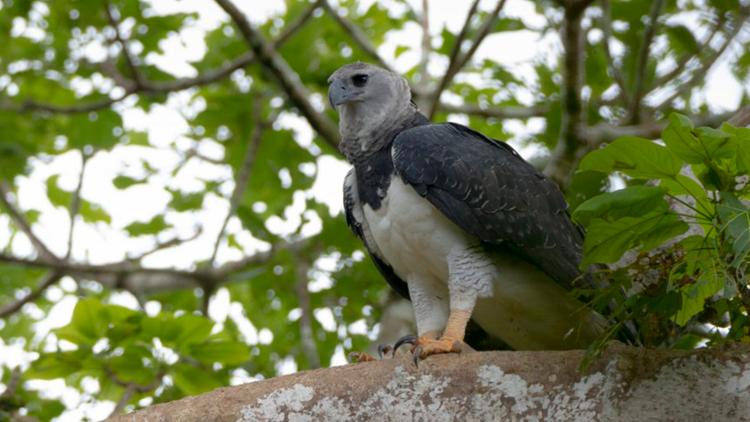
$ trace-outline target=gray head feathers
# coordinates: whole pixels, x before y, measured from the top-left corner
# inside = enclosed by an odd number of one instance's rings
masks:
[[[365,155],[382,147],[385,142],[389,141],[388,135],[417,112],[411,101],[411,93],[407,81],[400,75],[367,63],[358,62],[341,67],[329,77],[329,100],[332,106],[337,109],[340,115],[339,127],[342,138],[340,147],[350,160],[360,155]]]

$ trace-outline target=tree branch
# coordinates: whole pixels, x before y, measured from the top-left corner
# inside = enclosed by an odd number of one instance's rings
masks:
[[[588,0],[569,1],[563,1],[565,17],[562,32],[562,40],[564,48],[562,98],[563,108],[559,138],[550,160],[543,172],[560,186],[567,186],[572,171],[579,156],[579,139],[583,116],[582,115],[583,108],[581,94],[584,70],[583,65],[584,41],[581,25],[581,21],[585,11],[592,1]]]
[[[619,126],[613,125],[606,123],[601,123],[594,126],[583,128],[580,134],[581,138],[585,140],[588,149],[593,149],[604,143],[606,143],[623,136],[637,136],[652,139],[659,138],[663,130],[667,126],[665,121],[655,122],[651,121],[637,125]],[[714,115],[702,116],[691,116],[691,120],[698,126],[704,126],[717,127],[723,122],[728,120],[734,115],[741,115],[746,108],[750,116],[750,106],[733,113],[723,113]]]
[[[336,12],[326,0],[322,0],[320,3],[323,8],[342,28],[363,51],[374,59],[380,67],[382,67],[390,71],[394,72],[391,66],[387,64],[383,58],[378,53],[376,49],[362,30],[337,12]]]
[[[47,261],[58,261],[57,256],[49,250],[47,246],[33,232],[28,222],[19,209],[12,204],[9,199],[10,189],[6,182],[0,182],[0,203],[4,206],[15,224],[28,238],[36,250],[41,259]]]
[[[697,56],[693,54],[685,54],[676,64],[674,68],[660,77],[657,78],[650,89],[643,96],[647,95],[655,90],[664,86],[682,73],[685,68],[692,58]],[[709,34],[704,42],[699,46],[697,50],[699,53],[710,49],[711,42],[724,26],[725,21],[723,15],[720,15],[713,29]]]
[[[252,170],[263,133],[264,126],[271,123],[264,122],[262,116],[262,96],[256,96],[254,104],[253,117],[254,124],[244,159],[236,176],[235,181],[235,186],[230,198],[230,207],[223,221],[216,239],[211,257],[209,261],[209,266],[213,266],[220,245],[230,219],[235,213],[249,181],[249,177]]]
[[[543,116],[548,112],[548,107],[544,106],[533,106],[529,107],[517,106],[482,107],[478,105],[471,104],[455,105],[444,103],[440,103],[438,109],[450,113],[466,114],[484,117],[491,117],[501,119],[524,119]]]
[[[633,94],[629,114],[630,122],[636,124],[640,121],[641,105],[644,93],[644,81],[647,68],[649,52],[658,23],[658,18],[664,5],[664,0],[653,0],[651,10],[649,16],[649,20],[646,25],[644,31],[643,41],[640,47],[635,76],[635,80]]]
[[[134,94],[151,95],[169,93],[206,85],[224,79],[229,76],[235,71],[251,64],[255,61],[255,55],[251,50],[224,65],[216,69],[207,71],[195,77],[189,78],[179,78],[174,80],[161,82],[149,81],[142,76],[140,84],[131,83],[121,75],[112,75],[114,80],[121,79],[119,82],[125,90],[123,94],[115,97],[87,102],[81,102],[69,105],[58,105],[42,103],[29,99],[25,100],[18,104],[5,100],[0,102],[0,110],[22,113],[38,111],[60,114],[66,114],[85,113],[99,110],[110,107],[114,104],[120,102]],[[273,43],[274,48],[279,48],[299,30],[311,17],[318,4],[316,3],[309,8],[297,19],[286,27]],[[105,73],[112,74],[117,69],[105,69]]]
[[[300,80],[298,76],[277,51],[267,42],[259,31],[251,25],[242,12],[229,0],[214,0],[218,5],[227,13],[236,25],[266,71],[275,77],[291,101],[307,119],[310,124],[327,143],[334,148],[338,148],[338,130],[335,124],[324,114],[316,110],[308,99],[310,94]]]
[[[82,151],[80,152],[81,160],[81,167],[77,186],[73,194],[69,210],[70,222],[67,244],[67,251],[64,259],[70,258],[73,248],[74,234],[74,230],[77,216],[79,212],[80,206],[81,193],[88,156]]]
[[[422,0],[422,4],[421,27],[422,31],[421,52],[419,66],[419,76],[420,74],[419,87],[426,88],[429,81],[428,67],[431,50],[430,24],[429,19],[429,0]]]
[[[677,98],[683,95],[690,90],[699,82],[705,78],[713,65],[723,54],[735,38],[740,32],[748,16],[749,9],[743,8],[735,21],[731,31],[727,34],[723,43],[713,54],[701,60],[701,64],[693,73],[689,79],[678,87],[673,94],[653,108],[657,110],[662,110],[670,105]]]
[[[21,310],[24,305],[30,302],[37,300],[46,290],[48,288],[57,282],[62,276],[62,274],[56,271],[50,271],[41,279],[38,286],[25,296],[13,302],[6,304],[0,308],[0,318],[5,318]]]
[[[602,28],[603,36],[602,43],[605,55],[611,75],[617,84],[620,92],[618,96],[622,98],[627,105],[630,102],[624,78],[620,70],[616,65],[610,50],[609,41],[612,37],[612,30],[611,9],[609,0],[602,0],[602,4],[601,4],[603,16],[602,21]]]
[[[479,4],[479,0],[474,0],[471,5],[466,17],[463,25],[457,36],[449,56],[449,63],[445,73],[441,79],[431,97],[428,109],[426,111],[430,119],[434,115],[436,107],[440,100],[440,96],[450,83],[453,78],[458,71],[457,66],[462,45],[468,33],[469,28],[471,25],[471,21],[476,13]]]
[[[308,288],[308,277],[309,263],[306,258],[302,257],[296,249],[292,249],[295,256],[295,272],[296,276],[295,291],[301,312],[300,319],[300,335],[303,352],[309,364],[310,368],[319,368],[321,365],[312,327],[312,311],[310,303],[310,296]]]
[[[113,27],[116,39],[122,50],[123,56],[132,76],[135,81],[135,88],[142,86],[144,78],[137,66],[126,41],[122,35],[119,28],[119,11],[115,10],[111,2],[107,1],[105,4],[106,13],[109,24]]]

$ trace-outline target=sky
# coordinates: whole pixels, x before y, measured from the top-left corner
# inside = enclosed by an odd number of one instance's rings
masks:
[[[230,168],[193,159],[176,175],[170,174],[181,158],[171,147],[174,141],[182,151],[195,147],[205,156],[221,159],[224,151],[218,142],[204,141],[197,144],[185,137],[189,127],[181,113],[189,115],[202,108],[200,102],[192,101],[189,91],[170,95],[165,105],[153,107],[149,114],[133,107],[133,100],[117,105],[127,129],[145,130],[156,150],[130,146],[118,146],[109,151],[97,153],[86,166],[82,197],[103,205],[112,218],[112,225],[76,224],[72,258],[97,264],[119,261],[129,253],[148,250],[155,239],[127,237],[122,228],[135,221],[147,221],[157,214],[165,212],[170,196],[164,189],[198,190],[202,187],[201,178],[229,179],[220,188],[221,194],[228,198],[233,186]],[[67,211],[52,207],[46,200],[45,182],[50,175],[59,174],[61,187],[72,191],[77,183],[81,164],[80,156],[72,151],[58,156],[33,159],[31,174],[17,179],[19,190],[18,201],[23,209],[33,208],[42,211],[34,230],[56,254],[65,255],[69,225]],[[227,18],[213,2],[202,0],[152,0],[152,6],[158,15],[182,11],[197,11],[199,16],[195,24],[164,41],[164,55],[149,55],[146,60],[179,77],[195,76],[197,72],[189,63],[199,60],[207,50],[201,36]],[[147,266],[189,268],[194,261],[208,258],[229,205],[223,197],[208,194],[203,209],[195,213],[166,213],[166,219],[175,228],[160,235],[160,239],[191,236],[199,225],[204,229],[196,239],[171,250],[154,254],[143,262]],[[553,60],[561,48],[556,33],[541,37],[529,31],[490,35],[477,52],[476,58],[492,57],[506,65],[526,82],[533,82],[531,64],[534,59]],[[323,155],[317,158],[317,173],[315,183],[309,192],[299,194],[284,217],[269,222],[269,228],[277,233],[290,234],[301,223],[306,195],[311,195],[328,205],[332,215],[342,212],[341,185],[349,166],[339,158]],[[86,384],[83,395],[59,381],[35,381],[36,386],[54,397],[62,397],[69,409],[60,420],[79,420],[84,416],[99,420],[108,415],[114,403],[90,401],[90,395],[98,391],[98,383],[92,380]],[[406,71],[419,60],[420,26],[414,23],[390,34],[378,51],[396,70]],[[725,61],[720,61],[707,77],[706,101],[714,111],[729,111],[738,106],[743,88],[735,82]],[[274,335],[267,330],[257,330],[244,315],[240,303],[232,303],[227,290],[221,288],[212,301],[208,314],[219,323],[232,318],[251,342],[269,342]],[[60,284],[47,290],[47,297],[59,301],[50,314],[37,325],[40,341],[54,328],[68,323],[76,302],[75,282],[65,278]],[[429,17],[432,35],[438,35],[444,26],[455,33],[462,25],[471,0],[431,0]],[[285,10],[283,1],[235,1],[253,23],[257,23]],[[511,0],[505,7],[503,14],[522,18],[530,26],[542,26],[545,20],[535,12],[531,1]],[[278,126],[294,129],[299,145],[312,146],[312,131],[304,119],[291,113],[283,113]],[[134,177],[143,176],[142,158],[159,171],[148,183],[121,190],[113,188],[112,179],[121,173]],[[538,152],[517,142],[526,133],[542,124],[538,118],[526,122],[509,122],[506,127],[517,135],[512,141],[526,158]],[[234,233],[248,255],[267,247],[242,229],[238,219],[231,218],[227,233]],[[22,353],[19,345],[7,345],[0,338],[0,360],[10,365],[26,365],[34,356]],[[315,316],[329,331],[337,330],[330,308],[323,308],[315,311]],[[29,255],[33,249],[25,236],[16,236],[11,249],[18,255]],[[93,59],[104,57],[106,51],[101,44],[93,43],[82,48],[81,53]],[[217,257],[218,264],[241,257],[238,251],[222,246]],[[128,293],[117,293],[113,299],[115,303],[134,308],[138,302]],[[446,60],[433,57],[428,68],[433,75],[441,74],[447,65]],[[10,236],[8,217],[0,216],[0,244],[5,244]],[[81,93],[105,85],[107,81],[81,82],[78,87]],[[322,289],[330,282],[322,277],[311,281],[311,289]],[[295,372],[294,361],[286,361],[279,366],[280,373]],[[412,50],[394,59],[396,45],[410,45]],[[332,266],[335,259],[327,256],[315,264],[322,269]],[[320,229],[319,221],[308,224],[303,232],[311,235]],[[333,365],[346,363],[342,347],[334,357]],[[158,313],[158,302],[148,302],[147,313]],[[252,380],[248,374],[238,374],[235,383]],[[693,23],[697,16],[686,14],[678,18]],[[354,331],[367,332],[364,323],[357,322]],[[421,0],[410,0],[415,10],[421,10]],[[482,1],[480,8],[490,9],[494,1]],[[395,12],[401,7],[396,2],[386,1]],[[22,34],[25,26],[20,23],[15,31]],[[458,101],[446,94],[445,101]],[[363,2],[362,8],[368,7],[371,0]],[[591,30],[590,37],[602,36]],[[460,116],[452,116],[453,121],[461,121]]]

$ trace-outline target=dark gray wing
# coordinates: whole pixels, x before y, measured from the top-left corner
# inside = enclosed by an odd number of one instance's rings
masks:
[[[479,238],[488,247],[499,247],[520,255],[544,271],[552,278],[566,288],[570,288],[573,280],[580,274],[578,268],[581,252],[582,234],[569,218],[566,201],[558,188],[518,155],[509,145],[491,139],[462,125],[448,123],[422,126],[403,131],[395,138],[392,148],[394,166],[400,177],[462,229]]]

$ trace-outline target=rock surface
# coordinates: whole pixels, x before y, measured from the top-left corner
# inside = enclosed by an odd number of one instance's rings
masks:
[[[382,361],[309,371],[248,384],[223,388],[197,396],[157,405],[112,419],[118,421],[325,421],[371,420],[410,421],[500,421],[512,420],[535,421],[547,420],[584,421],[750,421],[750,347],[744,346],[725,350],[675,351],[615,347],[583,373],[578,368],[584,353],[580,351],[506,352],[483,352],[431,357],[416,368],[406,356]]]

